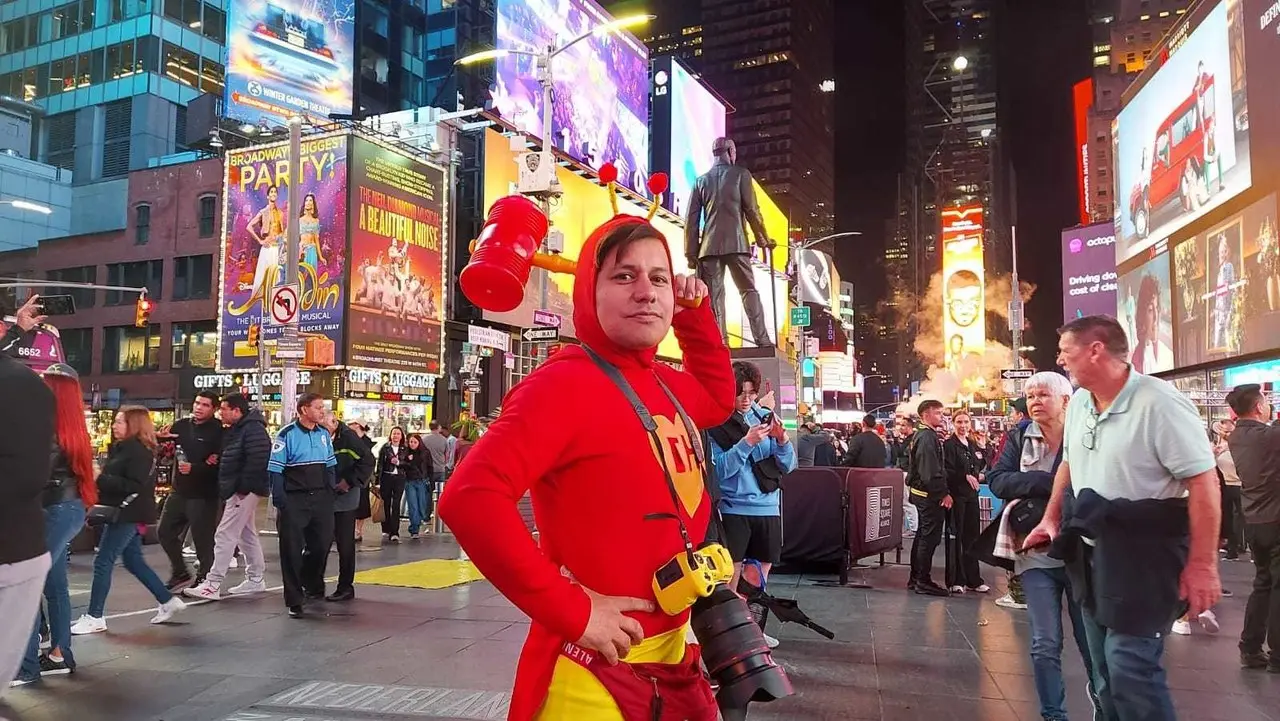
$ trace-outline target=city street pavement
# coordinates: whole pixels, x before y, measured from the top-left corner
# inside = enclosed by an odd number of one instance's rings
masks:
[[[505,718],[510,684],[528,620],[484,581],[438,590],[360,585],[353,604],[314,604],[305,620],[288,619],[279,592],[194,606],[163,627],[148,625],[155,603],[129,574],[118,567],[108,605],[109,633],[75,638],[78,673],[8,691],[0,713],[14,721],[326,721]],[[866,571],[871,590],[815,585],[830,578],[776,577],[770,588],[776,595],[795,597],[814,619],[838,634],[832,642],[796,625],[769,628],[783,642],[774,655],[790,674],[798,694],[773,704],[753,706],[752,720],[1033,721],[1039,717],[1028,652],[1029,629],[1025,613],[995,607],[995,595],[935,599],[904,592],[907,569],[893,565]],[[1222,634],[1170,638],[1166,665],[1181,717],[1198,721],[1280,721],[1280,676],[1239,670],[1236,646],[1252,565],[1224,562],[1223,577],[1237,595],[1219,605]],[[433,558],[459,558],[459,550],[448,535],[359,554],[362,570]],[[1073,719],[1089,719],[1084,673],[1076,649],[1069,644],[1063,655]],[[73,556],[72,588],[75,618],[87,603],[92,556]],[[267,536],[269,585],[279,585],[274,537]],[[147,548],[147,559],[163,578],[168,570],[158,547]],[[240,571],[230,572],[228,585],[241,581]]]

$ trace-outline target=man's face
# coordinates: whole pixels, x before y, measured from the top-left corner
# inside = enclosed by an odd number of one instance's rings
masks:
[[[977,319],[981,302],[982,289],[977,284],[951,288],[947,300],[951,317],[956,324],[962,327],[970,327]]]
[[[212,418],[215,409],[211,400],[202,396],[197,396],[193,402],[192,411],[192,415],[197,422],[204,422]]]
[[[223,422],[229,425],[233,425],[242,419],[243,415],[239,409],[224,402],[220,407],[220,415]]]
[[[299,413],[305,420],[311,424],[316,425],[322,424],[325,418],[326,411],[322,399],[317,398],[301,408]]]
[[[332,433],[338,429],[339,423],[335,414],[331,411],[325,411],[321,424]]]
[[[899,417],[895,419],[895,430],[898,435],[905,437],[910,433],[910,421],[905,417]]]
[[[1059,341],[1058,365],[1062,367],[1077,385],[1086,387],[1093,376],[1093,371],[1098,354],[1099,343],[1085,343],[1074,333],[1068,332],[1061,335]]]
[[[744,381],[742,390],[738,395],[735,402],[735,407],[738,412],[745,413],[751,406],[757,396],[755,385],[750,381]]]
[[[670,329],[674,308],[674,296],[671,271],[665,245],[655,237],[630,243],[621,253],[611,252],[600,267],[596,285],[596,304],[598,320],[606,336],[619,347],[630,350],[641,350],[656,347]]]
[[[929,409],[923,413],[921,417],[923,422],[930,427],[937,428],[943,425],[944,413],[944,409],[939,407]]]

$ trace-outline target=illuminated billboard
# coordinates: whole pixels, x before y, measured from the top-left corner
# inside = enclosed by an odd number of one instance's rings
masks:
[[[946,368],[961,379],[981,378],[979,363],[985,350],[985,315],[983,239],[983,208],[979,205],[955,207],[941,210],[941,232],[944,312],[943,323]]]
[[[588,235],[612,216],[607,188],[562,167],[557,173],[564,193],[552,214],[553,225],[564,234],[564,257],[576,259]],[[540,279],[545,272],[533,268],[520,305],[508,312],[484,312],[484,319],[517,327],[534,327],[534,310],[546,310],[562,316],[561,336],[575,337],[572,295],[573,277],[562,274],[547,274],[548,281],[544,296]],[[485,213],[500,198],[515,192],[518,166],[508,140],[490,129],[485,136],[484,183],[484,201]],[[759,262],[752,265],[766,315],[772,311],[783,336],[788,329],[785,270],[787,261],[786,249],[781,246],[773,252],[774,267],[780,272],[772,290],[769,286],[770,272]],[[730,277],[726,276],[725,322],[731,347],[741,347],[743,331],[746,325],[739,294]],[[651,222],[667,239],[677,273],[688,273],[684,261],[684,228],[660,215]],[[784,238],[787,226],[785,216],[757,185],[756,194],[770,236]],[[659,355],[668,358],[681,357],[673,335],[669,334],[659,347]],[[645,209],[620,197],[621,211],[643,216]],[[756,258],[763,257],[763,251],[757,251]],[[773,297],[779,301],[773,308]]]
[[[1089,179],[1090,168],[1088,127],[1089,115],[1093,106],[1094,83],[1092,78],[1087,78],[1073,85],[1073,107],[1077,172],[1077,190],[1081,225],[1088,225],[1092,217],[1092,200]]]
[[[1132,367],[1141,373],[1148,374],[1171,370],[1174,366],[1173,345],[1172,300],[1170,277],[1170,259],[1164,243],[1154,248],[1149,260],[1120,274],[1118,281],[1116,316],[1128,336]]]
[[[332,114],[352,114],[353,90],[355,0],[229,0],[227,33],[228,61],[226,69],[224,104],[226,116],[251,124],[284,125],[291,116],[301,115],[327,121]]]
[[[644,194],[649,171],[649,65],[647,48],[627,32],[617,32],[590,36],[555,57],[553,67],[552,144],[591,169],[611,161],[619,170],[619,183]],[[613,18],[592,0],[496,0],[496,45],[498,49],[541,54],[550,46],[559,47]],[[542,134],[543,91],[539,84],[536,57],[513,53],[496,59],[496,82],[491,91],[494,111],[521,131],[540,138]]]
[[[678,61],[669,56],[655,59],[653,71],[652,127],[653,157],[655,169],[667,171],[670,177],[669,191],[664,199],[664,206],[683,218],[690,194],[698,178],[712,167],[714,160],[712,148],[715,140],[726,133],[726,105],[704,86]]]
[[[1239,12],[1228,13],[1228,6],[1238,2],[1223,2],[1176,25],[1165,48],[1151,61],[1156,70],[1148,72],[1113,123],[1113,151],[1115,167],[1115,218],[1118,261],[1121,265],[1251,186],[1249,115],[1246,100],[1242,19]]]
[[[1109,222],[1086,227],[1063,230],[1062,235],[1063,306],[1064,322],[1069,322],[1077,318],[1092,315],[1113,315],[1116,311],[1117,276],[1114,249],[1115,242],[1114,225]]]
[[[352,209],[348,327],[348,364],[365,368],[440,373],[443,312],[443,250],[446,185],[446,171],[364,139],[353,139],[350,175]]]
[[[227,152],[226,157],[226,186],[220,268],[218,368],[222,370],[243,370],[257,367],[258,350],[248,344],[248,327],[262,319],[262,298],[283,280],[286,234],[290,223],[298,223],[300,237],[301,331],[305,334],[320,334],[335,342],[335,364],[343,364],[342,341],[346,255],[347,203],[347,135],[327,135],[302,140],[301,209],[288,208],[288,143],[277,143]],[[279,328],[263,324],[260,338],[265,342],[275,338]]]
[[[1277,234],[1276,198],[1273,194],[1173,247],[1175,308],[1177,323],[1176,363],[1180,367],[1274,349],[1280,346],[1280,241]]]
[[[832,292],[835,287],[833,260],[828,254],[814,249],[801,249],[797,253],[796,301],[801,304],[814,304],[828,308],[832,307],[832,299],[838,293]]]

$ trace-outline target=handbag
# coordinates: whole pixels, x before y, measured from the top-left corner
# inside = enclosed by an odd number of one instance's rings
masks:
[[[123,509],[129,505],[139,495],[135,493],[126,497],[120,506],[96,504],[89,509],[86,514],[86,524],[91,527],[106,525],[117,523]]]
[[[1027,535],[1038,526],[1043,519],[1047,506],[1048,500],[1041,498],[1026,498],[1021,500],[1008,511],[1010,515],[1009,519],[1010,529],[1016,534],[1023,536]]]
[[[385,507],[379,489],[375,488],[371,488],[369,492],[370,494],[370,514],[372,522],[377,523],[383,523],[385,520]]]

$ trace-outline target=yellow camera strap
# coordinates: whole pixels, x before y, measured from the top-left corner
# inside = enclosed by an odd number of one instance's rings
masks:
[[[712,522],[723,537],[722,524],[718,508],[719,498],[718,488],[714,488],[706,471],[702,440],[697,429],[679,401],[657,373],[653,371],[654,379],[672,403],[684,426],[692,445],[701,477],[712,502],[711,514]],[[657,424],[648,409],[619,369],[600,356],[588,346],[581,346],[592,360],[626,397],[645,429],[649,434],[657,452],[662,452],[662,442],[657,433]],[[660,464],[673,501],[675,513],[669,515],[677,521],[688,552],[692,556],[694,547],[685,524],[678,513],[682,505],[677,488],[665,463]]]

